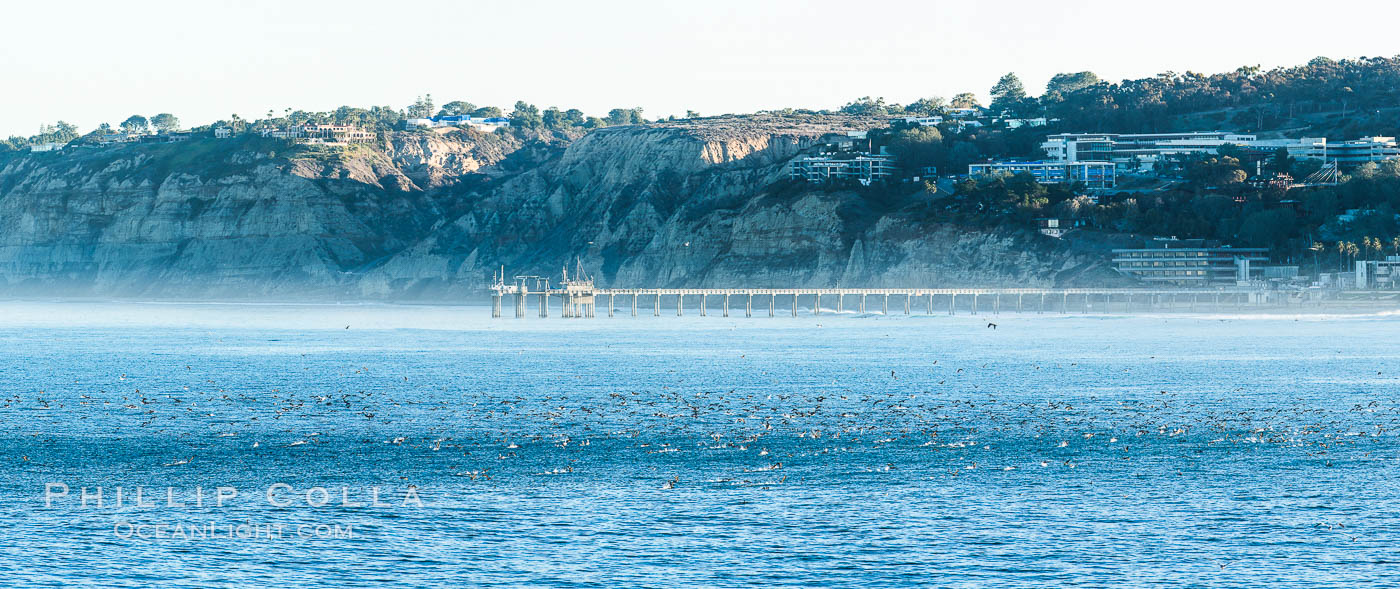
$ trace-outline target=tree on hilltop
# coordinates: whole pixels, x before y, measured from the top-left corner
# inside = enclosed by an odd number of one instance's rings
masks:
[[[512,128],[522,129],[532,129],[541,127],[543,123],[542,117],[538,108],[531,104],[521,101],[517,101],[514,107],[514,111],[510,114]]]
[[[616,108],[609,111],[606,121],[609,125],[618,125],[641,124],[647,123],[645,119],[642,115],[643,109],[639,107],[628,109]]]
[[[150,118],[150,124],[159,130],[165,132],[170,132],[177,131],[180,126],[179,118],[169,113],[160,113]]]
[[[847,114],[865,116],[885,116],[890,114],[890,105],[888,105],[883,97],[873,98],[869,96],[865,96],[857,99],[842,106],[840,112]]]
[[[566,111],[562,111],[556,107],[550,107],[543,112],[542,120],[545,127],[553,129],[582,126],[585,122],[584,113],[578,109],[570,109]]]
[[[409,118],[427,118],[432,117],[436,109],[430,93],[417,98],[414,103],[407,108],[407,113]]]
[[[120,124],[120,128],[129,133],[136,133],[145,132],[149,127],[149,123],[146,117],[139,115],[132,115]]]
[[[1073,73],[1059,73],[1053,76],[1047,85],[1046,94],[1058,97],[1100,83],[1100,78],[1092,71],[1082,71]]]
[[[459,100],[449,102],[443,105],[436,116],[451,116],[470,115],[477,107],[471,103]]]
[[[904,110],[908,114],[916,116],[932,116],[941,114],[946,110],[947,102],[941,97],[934,97],[922,98],[906,106]]]
[[[1018,110],[1019,105],[1027,98],[1023,85],[1015,73],[1007,73],[990,89],[991,101],[990,108],[997,113]]]
[[[969,92],[966,92],[955,95],[950,104],[951,108],[980,108],[980,103],[975,94]]]

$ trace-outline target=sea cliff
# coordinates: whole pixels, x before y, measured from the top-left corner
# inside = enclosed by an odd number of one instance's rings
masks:
[[[942,219],[925,191],[834,189],[792,184],[784,178],[787,161],[818,143],[882,124],[874,119],[831,116],[745,116],[606,128],[575,136],[461,132],[391,133],[374,146],[308,147],[257,138],[198,139],[176,144],[80,148],[0,157],[0,294],[172,298],[294,298],[404,300],[458,300],[479,296],[502,265],[508,273],[552,275],[577,258],[604,284],[623,286],[756,286],[1071,285],[1116,280],[1095,252],[1079,252],[1024,227],[970,228]]]

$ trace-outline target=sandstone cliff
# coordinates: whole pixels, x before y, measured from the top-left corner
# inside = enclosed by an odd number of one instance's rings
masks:
[[[365,296],[387,296],[404,292],[450,297],[479,292],[497,267],[504,264],[508,273],[556,275],[577,256],[604,284],[674,286],[750,285],[755,287],[850,285],[1052,285],[1072,278],[1077,282],[1113,281],[1115,277],[1101,266],[1102,256],[1072,254],[1061,244],[1024,229],[987,233],[971,231],[929,217],[925,202],[872,202],[865,192],[817,190],[784,182],[787,160],[820,141],[878,124],[869,120],[831,117],[747,117],[600,130],[573,143],[558,157],[505,180],[477,196],[473,209],[436,229],[418,243],[366,273],[359,286]]]
[[[979,233],[942,222],[918,201],[875,199],[862,191],[820,191],[782,181],[787,160],[825,138],[877,125],[878,121],[840,117],[751,116],[602,129],[584,135],[519,138],[502,132],[395,133],[378,147],[304,148],[254,139],[83,149],[0,156],[0,294],[13,296],[44,294],[149,297],[456,299],[479,296],[496,268],[505,265],[509,272],[552,275],[577,256],[607,285],[893,285],[1052,284],[1072,275],[1079,281],[1103,279],[1098,257],[1073,255],[1056,243],[1024,230]]]

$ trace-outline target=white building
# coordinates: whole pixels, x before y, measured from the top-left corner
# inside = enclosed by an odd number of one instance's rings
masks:
[[[1111,162],[1128,172],[1149,171],[1159,161],[1169,156],[1197,154],[1217,153],[1220,147],[1227,144],[1247,145],[1257,141],[1257,136],[1219,132],[1192,132],[1188,133],[1154,134],[1076,134],[1068,133],[1049,136],[1042,146],[1050,160],[1061,162]]]
[[[58,151],[63,149],[64,143],[50,142],[40,143],[29,146],[31,152],[45,152]]]
[[[1359,289],[1374,288],[1394,288],[1400,284],[1400,255],[1392,255],[1383,260],[1359,260],[1355,262],[1355,287]]]
[[[296,125],[285,128],[276,128],[270,127],[261,129],[260,134],[264,137],[290,139],[297,143],[331,144],[337,145],[374,142],[378,137],[373,131],[367,131],[357,126],[349,125],[314,124]]]
[[[1263,274],[1256,262],[1265,264],[1268,260],[1268,248],[1234,248],[1198,240],[1183,240],[1154,238],[1138,249],[1112,249],[1114,268],[1121,273],[1148,282],[1165,282],[1181,284],[1238,284]]]
[[[1026,173],[1035,178],[1038,183],[1045,184],[1079,183],[1094,189],[1111,188],[1116,186],[1116,165],[1106,162],[1091,162],[1001,161],[969,165],[969,176],[974,178],[1000,174],[1009,174]]]
[[[304,127],[299,126],[292,126],[287,128],[265,127],[259,130],[261,136],[266,137],[284,139],[297,139],[305,137]]]
[[[228,127],[219,127],[214,130],[214,134],[215,138],[222,139],[226,139],[232,137],[232,129]]]
[[[893,156],[885,153],[875,154],[851,151],[827,153],[800,157],[793,160],[790,165],[790,178],[816,183],[823,183],[844,180],[854,180],[865,186],[889,180],[893,176],[895,167]]]
[[[1302,138],[1298,139],[1279,139],[1257,140],[1245,147],[1267,152],[1275,151],[1279,148],[1286,149],[1290,157],[1297,159],[1311,159],[1322,160],[1327,159],[1327,152],[1330,146],[1326,138]]]
[[[1341,166],[1354,166],[1369,162],[1377,162],[1390,159],[1400,158],[1400,147],[1394,137],[1364,137],[1357,140],[1339,142],[1326,145],[1326,160],[1337,162]]]
[[[898,117],[908,125],[931,126],[940,126],[946,123],[952,126],[959,133],[969,127],[977,128],[983,126],[982,122],[965,118],[978,109],[959,109],[959,114],[950,113],[950,117],[937,116],[911,117]]]
[[[1217,154],[1224,145],[1235,145],[1261,158],[1280,148],[1286,149],[1291,158],[1333,161],[1343,166],[1400,158],[1400,149],[1392,137],[1367,137],[1359,140],[1331,143],[1325,138],[1309,137],[1294,139],[1259,139],[1256,135],[1219,132],[1190,132],[1157,134],[1080,134],[1068,133],[1049,136],[1042,146],[1050,160],[1065,162],[1095,161],[1115,163],[1124,172],[1150,171],[1157,162],[1176,156]]]
[[[936,126],[941,125],[944,121],[944,117],[938,116],[910,117],[906,116],[901,118],[905,123],[910,125],[929,126]]]

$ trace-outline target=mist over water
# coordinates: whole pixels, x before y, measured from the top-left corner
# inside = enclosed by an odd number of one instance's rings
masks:
[[[108,586],[273,584],[286,585],[828,586],[1229,585],[1353,586],[1384,583],[1400,573],[1397,487],[1400,351],[1393,315],[1316,316],[872,315],[681,317],[492,320],[486,307],[73,303],[15,303],[0,307],[0,457],[9,468],[0,473],[0,577],[19,584],[78,582]],[[197,523],[352,527],[354,537],[135,537],[121,525]],[[151,507],[111,506],[116,485],[158,495]],[[233,486],[239,494],[223,506],[194,506],[194,491]],[[83,487],[104,486],[104,507],[80,504]],[[49,482],[67,484],[70,495],[44,503]],[[314,508],[305,492],[324,487],[334,499]],[[342,506],[368,502],[375,486],[387,507]],[[280,482],[277,496],[292,505],[269,505],[267,490]],[[421,496],[421,506],[401,502],[408,488]],[[167,506],[167,487],[186,506]]]

